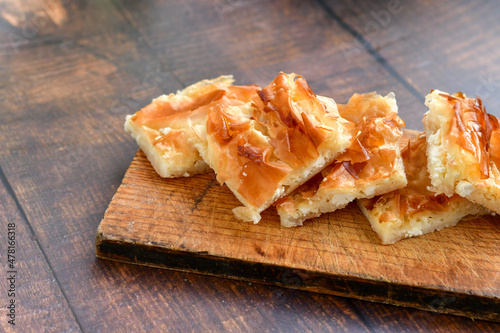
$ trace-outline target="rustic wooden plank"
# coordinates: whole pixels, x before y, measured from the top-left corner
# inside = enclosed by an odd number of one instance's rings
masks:
[[[424,97],[432,88],[450,92],[462,91],[470,96],[479,95],[490,113],[500,117],[500,60],[499,56],[500,46],[500,22],[497,14],[500,10],[500,2],[492,0],[471,1],[443,1],[438,6],[428,1],[394,1],[378,2],[368,1],[358,2],[349,0],[341,1],[325,1],[333,11],[335,16],[361,35],[364,41],[378,53],[410,84]],[[366,47],[352,37],[350,41],[342,46],[347,60],[351,62],[358,62]]]
[[[401,305],[442,312],[500,321],[500,240],[500,217],[488,217],[462,223],[457,227],[401,242],[390,246],[383,246],[360,211],[352,204],[345,209],[310,220],[302,228],[281,228],[277,214],[272,210],[267,210],[259,224],[241,223],[234,218],[231,209],[241,205],[226,187],[215,186],[213,173],[185,179],[163,179],[158,176],[143,153],[138,152],[111,202],[99,227],[96,241],[97,255],[102,258],[153,266],[294,287],[306,290]],[[446,298],[446,306],[440,308],[432,306],[433,299]],[[411,137],[415,132],[407,132]]]
[[[452,92],[461,90],[470,95],[477,95],[482,98],[489,112],[499,116],[500,97],[497,93],[500,69],[497,57],[499,41],[499,23],[496,16],[498,9],[498,1],[482,1],[471,3],[463,1],[444,1],[437,6],[430,2],[394,1],[381,2],[321,1],[329,6],[333,11],[333,18],[347,24],[346,29],[352,33],[360,35],[362,43],[353,36],[349,42],[342,45],[347,61],[359,62],[359,55],[369,48],[374,52],[405,81],[413,87],[420,95],[425,96],[432,87]],[[386,318],[388,322],[397,321],[399,316],[390,313],[371,316],[369,319]],[[434,322],[441,320],[430,314],[424,317]],[[359,303],[364,306],[360,311],[365,312],[365,303]],[[376,320],[374,325],[379,326],[380,321]]]
[[[0,140],[4,146],[0,153],[0,162],[22,205],[84,331],[132,330],[275,331],[280,328],[289,331],[369,331],[377,328],[365,320],[375,312],[400,314],[394,331],[420,326],[404,311],[390,306],[374,305],[363,310],[361,302],[341,298],[243,282],[96,260],[93,248],[96,228],[136,149],[136,145],[122,130],[123,116],[135,111],[161,93],[174,91],[184,85],[207,77],[230,72],[235,73],[239,83],[267,83],[278,70],[289,69],[306,75],[315,89],[344,103],[353,91],[396,91],[402,112],[422,114],[425,108],[414,109],[420,102],[395,84],[393,79],[368,55],[362,56],[358,65],[346,66],[340,59],[337,46],[349,37],[316,6],[311,9],[296,2],[259,3],[249,15],[246,7],[232,10],[234,2],[151,3],[95,1],[12,1],[7,9],[3,3],[0,39],[0,86],[4,104],[0,112]],[[248,58],[228,62],[229,56],[220,57],[219,47],[212,47],[216,52],[203,52],[209,46],[208,33],[237,58]],[[446,333],[450,322],[467,323],[464,319],[440,315],[431,328]],[[210,20],[224,4],[230,6],[224,19]],[[20,42],[12,44],[10,32],[21,36]],[[267,31],[272,31],[271,37],[254,43]],[[314,51],[322,41],[331,47],[322,46],[320,53]],[[477,328],[492,327],[490,323],[481,322]],[[192,49],[182,53],[176,46]],[[297,24],[293,31],[285,27]],[[191,29],[189,34],[181,34],[185,29]],[[264,29],[254,30],[259,23]],[[50,20],[42,19],[50,12]],[[35,21],[36,29],[29,33]],[[189,24],[183,24],[189,15]]]
[[[43,323],[44,329],[52,331],[80,331],[79,325],[48,263],[36,240],[36,236],[24,220],[21,212],[17,209],[15,201],[5,186],[6,180],[0,168],[0,219],[3,228],[0,234],[0,242],[2,246],[2,272],[0,282],[0,289],[2,293],[2,306],[0,310],[1,319],[0,327],[3,332],[12,332],[29,331]]]
[[[97,226],[136,149],[136,144],[122,131],[123,115],[132,113],[160,93],[174,91],[182,86],[164,64],[164,60],[152,51],[123,16],[108,2],[88,2],[84,8],[67,5],[65,23],[58,28],[48,23],[16,51],[8,47],[0,49],[6,62],[2,85],[4,94],[9,97],[1,111],[0,137],[4,148],[0,152],[0,162],[44,249],[84,331],[117,330],[124,326],[133,331],[156,329],[219,331],[242,331],[264,327],[283,327],[291,330],[324,329],[368,331],[361,318],[354,312],[350,301],[340,298],[326,298],[321,305],[304,297],[304,293],[288,293],[287,302],[274,301],[274,287],[250,286],[245,283],[99,261],[95,258],[94,240]],[[164,17],[179,17],[180,7]],[[10,31],[19,33],[23,28],[9,27]]]

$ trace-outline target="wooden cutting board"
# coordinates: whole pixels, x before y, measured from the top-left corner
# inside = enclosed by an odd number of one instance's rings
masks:
[[[500,321],[500,216],[492,216],[461,222],[456,227],[415,238],[403,240],[393,245],[382,245],[366,219],[352,202],[347,208],[307,221],[303,227],[281,228],[275,209],[271,208],[263,213],[261,222],[256,225],[236,220],[231,210],[240,204],[227,187],[218,185],[214,173],[179,179],[164,179],[158,176],[143,153],[139,151],[133,160],[107,210],[97,232],[96,249],[98,257],[124,262],[213,275],[399,305],[490,320]],[[405,131],[406,138],[417,134],[413,131]]]

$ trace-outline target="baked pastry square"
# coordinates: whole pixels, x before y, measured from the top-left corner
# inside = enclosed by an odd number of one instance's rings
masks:
[[[276,206],[281,221],[281,225],[286,227],[299,226],[307,219],[345,207],[348,203],[358,198],[370,198],[406,186],[406,178],[399,145],[399,141],[402,134],[400,127],[404,126],[404,122],[398,117],[398,108],[393,92],[384,97],[375,93],[354,94],[346,105],[338,105],[340,116],[354,123],[353,135],[354,139],[346,152],[337,157],[334,162],[313,178],[289,195],[279,200]]]
[[[433,191],[445,194],[449,196],[455,193],[500,214],[500,128],[498,119],[487,113],[480,99],[467,98],[464,94],[458,93],[451,95],[434,89],[426,98],[426,105],[430,108],[423,119],[427,141],[427,147],[428,165]]]
[[[232,86],[232,76],[221,76],[215,79],[200,81],[174,94],[164,95],[153,100],[150,104],[134,114],[126,117],[124,128],[136,141],[147,157],[158,174],[162,177],[186,177],[210,171],[210,169],[200,156],[192,141],[195,134],[192,130],[193,126],[205,124],[208,110],[217,105],[241,105],[250,101],[260,87],[254,86]]]
[[[431,183],[427,169],[426,146],[426,137],[422,134],[418,139],[410,141],[402,153],[408,183],[406,187],[391,192],[371,199],[357,199],[357,204],[369,221],[373,229],[384,244],[392,244],[402,239],[421,235],[455,225],[466,216],[477,216],[491,213],[484,207],[474,203],[456,194],[449,196],[442,194],[436,194],[428,189]]]
[[[218,182],[226,184],[244,206],[235,208],[233,211],[237,219],[257,223],[260,219],[260,213],[278,199],[292,191],[320,171],[349,146],[351,137],[350,130],[351,123],[339,116],[336,104],[332,99],[315,95],[303,77],[293,74],[280,73],[269,86],[259,91],[252,102],[242,106],[218,107],[211,109],[207,117],[206,134],[199,125],[197,134],[200,139],[196,146],[203,158],[217,174]]]

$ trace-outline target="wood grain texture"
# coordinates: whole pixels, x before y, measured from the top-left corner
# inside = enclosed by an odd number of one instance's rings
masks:
[[[342,46],[349,62],[358,62],[367,45],[389,66],[393,68],[415,91],[423,97],[429,93],[431,89],[437,89],[453,93],[461,90],[469,96],[480,96],[489,112],[500,118],[500,56],[498,50],[498,38],[500,31],[498,16],[500,9],[500,3],[494,0],[468,1],[441,1],[437,7],[433,1],[354,1],[350,0],[338,1],[326,0],[326,5],[333,10],[333,15],[344,22],[362,38],[362,44],[352,36],[350,41]]]
[[[69,305],[54,276],[52,269],[45,260],[44,254],[27,224],[5,185],[5,179],[0,169],[0,219],[2,226],[2,232],[0,232],[0,241],[2,252],[2,271],[0,283],[2,306],[0,310],[0,331],[5,332],[13,332],[28,331],[42,322],[47,330],[63,332],[79,330],[79,326]],[[9,224],[14,224],[15,240],[14,269],[10,269],[8,262],[7,249],[9,238],[7,232]],[[7,317],[11,313],[8,307],[12,298],[15,302],[15,318]],[[7,278],[14,274],[13,287]],[[14,319],[15,325],[9,324],[10,319]],[[15,295],[8,296],[11,291]],[[7,273],[12,270],[15,274]]]
[[[3,147],[0,151],[0,163],[41,245],[44,249],[78,322],[84,331],[121,331],[124,327],[133,331],[165,330],[246,331],[262,328],[268,331],[281,327],[290,331],[318,330],[369,331],[361,316],[356,313],[351,301],[340,298],[312,298],[303,293],[283,292],[276,288],[185,274],[99,261],[95,257],[94,243],[96,229],[136,150],[136,145],[122,129],[124,116],[134,112],[159,94],[181,88],[182,84],[166,65],[164,56],[152,50],[135,28],[137,21],[130,21],[131,9],[116,10],[115,5],[107,1],[84,1],[65,4],[66,18],[59,28],[49,20],[15,49],[6,38],[0,51],[5,60],[2,64],[2,94],[7,97],[1,110],[0,137]],[[29,25],[35,12],[27,12],[27,21],[20,17],[19,26],[2,23],[6,27],[2,39],[12,33],[22,36],[24,26]],[[156,24],[164,23],[164,18],[185,17],[184,8],[181,2],[165,10]],[[226,27],[218,29],[220,38],[232,30],[226,21],[216,21],[208,25]],[[194,36],[203,35],[207,24],[202,19],[192,32]],[[194,61],[184,65],[194,73],[206,65],[193,66]],[[267,8],[263,6],[254,17],[265,17]],[[143,4],[141,10],[153,12],[157,9]],[[194,58],[199,53],[175,55]],[[199,47],[196,40],[190,42],[193,48]]]
[[[151,50],[160,55],[166,66],[185,85],[225,73],[233,73],[238,84],[258,84],[266,87],[279,71],[294,72],[303,75],[316,93],[334,98],[338,103],[344,103],[355,93],[377,91],[384,95],[392,91],[396,94],[400,114],[407,123],[408,128],[423,129],[421,119],[426,110],[422,98],[417,98],[410,92],[367,51],[360,51],[355,61],[348,61],[341,47],[352,40],[352,35],[328,14],[318,2],[307,2],[294,0],[274,1],[235,1],[220,0],[212,2],[186,1],[181,2],[149,1],[150,10],[145,10],[139,2],[117,3],[134,25]],[[162,19],[167,14],[177,17],[168,20]],[[204,64],[199,67],[192,64]]]
[[[172,92],[198,80],[226,73],[234,73],[238,83],[268,83],[280,69],[304,74],[317,92],[345,102],[352,93],[375,90],[384,93],[394,90],[408,127],[419,128],[424,108],[421,99],[414,96],[367,51],[362,51],[354,64],[346,61],[340,46],[353,37],[330,16],[318,2],[290,1],[160,1],[30,0],[26,1],[0,1],[0,96],[3,102],[0,112],[0,165],[18,200],[46,257],[33,256],[25,286],[34,292],[38,269],[51,263],[54,274],[80,327],[86,332],[121,331],[180,331],[233,332],[250,331],[273,332],[335,331],[356,332],[384,330],[390,332],[429,330],[437,332],[499,331],[498,324],[404,308],[239,281],[97,260],[94,248],[95,232],[107,206],[137,150],[136,144],[122,130],[124,115],[133,113],[162,93]],[[23,295],[27,312],[24,318],[37,318],[38,301]],[[34,323],[28,330],[51,331],[51,320]],[[53,307],[61,320],[60,327],[74,328],[75,322]],[[49,282],[44,291],[59,297]]]
[[[262,222],[255,224],[238,222],[230,210],[240,205],[227,187],[218,186],[212,173],[184,179],[163,179],[158,176],[143,153],[138,152],[111,202],[99,227],[96,241],[97,255],[102,258],[267,283],[320,292],[473,317],[500,321],[500,226],[498,217],[489,217],[463,222],[457,227],[416,238],[402,241],[390,246],[383,246],[360,211],[352,203],[345,209],[310,220],[301,228],[281,228],[277,214],[271,209],[264,213]],[[432,301],[441,297],[445,305],[433,306]]]

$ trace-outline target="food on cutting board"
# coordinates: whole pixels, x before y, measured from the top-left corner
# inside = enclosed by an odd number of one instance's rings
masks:
[[[205,124],[208,110],[214,107],[225,107],[245,104],[250,101],[252,96],[259,90],[259,86],[232,86],[233,80],[232,76],[221,76],[215,79],[201,81],[173,94],[165,95],[156,98],[150,104],[134,114],[126,117],[125,129],[136,141],[149,160],[156,171],[162,177],[188,177],[193,175],[210,171],[210,169],[200,156],[197,149],[193,145],[192,140],[195,133],[191,130],[192,126]]]
[[[393,92],[384,97],[375,93],[354,94],[346,105],[338,105],[339,115],[356,125],[352,130],[353,139],[349,148],[327,167],[292,193],[279,201],[276,206],[281,221],[281,225],[289,227],[302,225],[304,220],[343,208],[350,202],[358,198],[370,198],[406,186],[406,179],[400,149],[399,141],[402,134],[401,128],[405,124],[398,116],[398,108]]]
[[[260,212],[272,205],[276,200],[286,195],[320,171],[348,147],[351,141],[350,122],[340,117],[335,102],[328,98],[315,95],[303,77],[293,74],[287,75],[281,72],[271,84],[255,94],[251,103],[223,108],[212,108],[208,113],[205,138],[195,145],[205,161],[216,172],[218,181],[227,185],[244,206],[235,208],[233,212],[238,219],[257,223],[260,219]]]
[[[426,98],[426,105],[430,108],[423,118],[427,140],[428,166],[433,190],[438,193],[443,193],[449,196],[455,193],[500,214],[500,128],[498,119],[487,113],[481,99],[467,98],[462,92],[451,95],[434,89]]]
[[[237,219],[257,223],[263,210],[275,203],[283,226],[301,226],[306,219],[342,208],[355,199],[384,245],[391,244],[401,239],[427,233],[454,225],[464,217],[500,212],[500,132],[498,119],[486,113],[480,99],[471,99],[460,93],[451,95],[435,90],[425,98],[429,109],[424,118],[425,134],[414,140],[401,152],[399,146],[403,121],[399,118],[395,95],[391,93],[384,97],[375,93],[355,94],[346,105],[337,105],[333,99],[316,95],[302,76],[281,73],[263,90],[254,85],[234,86],[232,76],[221,76],[215,79],[201,81],[173,94],[161,96],[137,113],[126,117],[125,130],[134,137],[159,175],[163,177],[187,177],[213,169],[220,184],[226,184],[244,206],[232,209]]]
[[[426,140],[425,135],[421,135],[418,139],[409,141],[402,153],[408,183],[406,187],[369,199],[357,199],[358,206],[370,222],[373,229],[384,244],[392,244],[401,239],[421,235],[455,225],[466,216],[478,216],[491,213],[488,209],[456,194],[452,194],[449,198],[446,194],[438,194],[429,190],[431,183],[427,167],[426,146]]]

